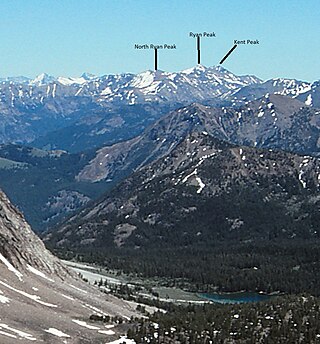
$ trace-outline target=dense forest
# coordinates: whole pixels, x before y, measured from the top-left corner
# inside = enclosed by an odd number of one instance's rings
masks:
[[[97,263],[110,269],[118,269],[127,274],[133,274],[145,277],[167,277],[167,285],[180,287],[194,291],[237,291],[241,290],[252,291],[263,291],[269,293],[278,291],[293,294],[306,292],[316,296],[320,295],[319,287],[320,283],[320,276],[318,272],[320,268],[320,261],[319,240],[307,241],[293,239],[289,241],[277,241],[273,240],[253,243],[241,243],[233,242],[206,247],[196,246],[185,249],[165,247],[160,250],[149,250],[119,249],[111,248],[105,251],[94,253],[90,250],[81,254],[70,251],[56,251],[62,258],[71,259],[71,258],[92,263]]]
[[[158,343],[173,344],[243,343],[250,344],[265,343],[269,344],[290,343],[302,343],[309,344],[320,342],[320,324],[318,320],[320,313],[320,302],[318,298],[302,296],[282,296],[267,302],[251,304],[233,305],[210,305],[181,307],[173,306],[168,313],[158,312],[151,315],[149,319],[140,319],[135,327],[129,329],[128,336],[140,344],[147,343],[154,344]]]

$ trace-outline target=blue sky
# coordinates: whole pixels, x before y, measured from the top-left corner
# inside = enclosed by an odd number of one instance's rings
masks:
[[[159,68],[168,71],[177,71],[194,66],[196,62],[196,41],[188,36],[190,32],[215,31],[216,38],[202,39],[202,63],[207,66],[218,64],[222,57],[233,45],[233,39],[259,39],[259,46],[239,46],[223,65],[236,74],[254,74],[264,79],[275,77],[290,77],[311,81],[320,79],[320,28],[319,19],[320,1],[316,0],[193,0],[56,0],[1,0],[0,5],[0,35],[1,39],[0,70],[0,77],[22,75],[33,77],[43,72],[54,75],[78,76],[85,72],[90,72],[98,75],[125,72],[139,72],[153,68],[153,51],[134,51],[134,44],[159,44],[170,43],[178,45],[176,51],[159,51]]]

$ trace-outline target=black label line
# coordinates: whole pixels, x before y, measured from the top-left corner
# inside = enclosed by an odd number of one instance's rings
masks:
[[[157,48],[155,48],[154,51],[155,52],[154,57],[154,66],[155,64],[154,68],[156,72],[158,69],[158,59]]]
[[[202,63],[201,62],[201,58],[200,45],[200,36],[197,36],[197,44],[198,58],[198,64]]]
[[[235,44],[224,57],[220,62],[220,64],[224,64],[223,63],[236,48],[238,46]]]

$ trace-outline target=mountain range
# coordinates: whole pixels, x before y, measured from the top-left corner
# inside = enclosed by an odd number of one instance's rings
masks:
[[[265,82],[254,76],[237,76],[220,66],[208,67],[198,65],[193,68],[176,73],[171,73],[160,71],[148,71],[138,74],[107,75],[99,77],[85,74],[78,78],[54,77],[43,74],[32,80],[24,77],[3,79],[0,88],[0,143],[9,143],[28,144],[37,148],[60,149],[76,152],[132,138],[138,134],[168,111],[195,102],[212,105],[221,104],[236,106],[246,101],[256,99],[268,93],[276,93],[296,98],[308,104],[317,106],[318,83],[309,83],[296,80],[274,79]]]
[[[196,128],[188,133],[185,137],[171,152],[140,169],[113,189],[97,202],[70,219],[57,231],[53,230],[44,238],[51,246],[60,247],[77,252],[82,250],[94,252],[110,247],[130,246],[136,249],[165,246],[180,247],[210,244],[219,241],[227,241],[238,240],[242,241],[269,240],[273,238],[318,238],[320,167],[320,159],[278,151],[233,145],[212,137],[206,132]]]
[[[77,180],[94,182],[107,179],[111,179],[119,175],[128,174],[141,167],[170,153],[191,131],[205,132],[210,136],[234,144],[262,148],[268,148],[289,151],[301,154],[319,156],[319,111],[315,108],[306,105],[298,100],[277,94],[271,95],[267,95],[257,100],[250,102],[238,108],[228,107],[211,107],[195,103],[171,112],[164,116],[153,125],[148,128],[140,135],[132,139],[99,149],[94,159],[87,164],[77,176]]]
[[[37,231],[42,231],[54,225],[66,216],[87,205],[109,190],[121,180],[150,163],[169,154],[194,130],[207,133],[212,137],[237,145],[282,150],[315,157],[319,155],[319,119],[317,107],[317,84],[285,79],[274,79],[264,82],[253,76],[237,76],[220,67],[206,67],[200,65],[178,73],[154,72],[148,71],[137,75],[127,74],[99,77],[84,74],[81,78],[58,78],[42,75],[33,80],[23,79],[2,81],[2,88],[8,92],[10,87],[13,94],[13,103],[8,103],[6,96],[1,106],[7,107],[6,121],[15,129],[8,131],[3,121],[4,132],[14,136],[15,131],[24,136],[24,143],[31,140],[29,148],[14,144],[2,144],[0,151],[0,185],[13,201],[24,213],[27,219]],[[27,130],[33,130],[35,122],[42,135],[32,141],[20,126],[22,118],[32,118],[33,124],[25,123]],[[19,121],[12,121],[12,111],[24,111],[26,108],[30,112],[18,115]],[[54,130],[50,127],[47,115],[53,120]],[[43,132],[41,121],[47,126]],[[39,109],[39,116],[33,117]]]
[[[244,77],[238,77],[218,67],[208,68],[198,66],[192,69],[178,73],[171,73],[147,71],[139,74],[106,75],[101,77],[85,76],[78,78],[56,78],[43,74],[32,80],[24,78],[4,80],[1,84],[0,91],[1,106],[0,111],[2,115],[0,121],[2,128],[0,135],[0,143],[32,143],[39,148],[50,146],[55,149],[63,149],[74,152],[122,139],[126,139],[133,136],[157,118],[164,112],[179,105],[194,101],[224,97],[228,94],[233,94],[243,86],[259,82],[258,78],[248,76]],[[95,137],[95,142],[90,137]]]

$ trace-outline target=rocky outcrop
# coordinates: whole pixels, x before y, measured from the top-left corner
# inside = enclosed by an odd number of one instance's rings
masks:
[[[22,270],[26,270],[28,264],[47,273],[62,277],[68,274],[68,270],[64,266],[59,260],[46,250],[44,245],[40,239],[36,236],[22,215],[11,203],[5,194],[0,190],[0,253],[17,269]]]
[[[96,288],[87,284],[48,251],[26,222],[21,213],[14,208],[4,193],[0,191],[0,317],[1,321],[0,344],[40,342],[51,344],[63,343],[76,344],[93,344],[104,343],[116,340],[126,332],[128,319],[136,314],[135,305],[127,303],[116,298],[102,293]],[[107,324],[96,320],[102,317],[108,320]],[[125,340],[130,344],[134,341]],[[121,318],[122,325],[118,325]]]

